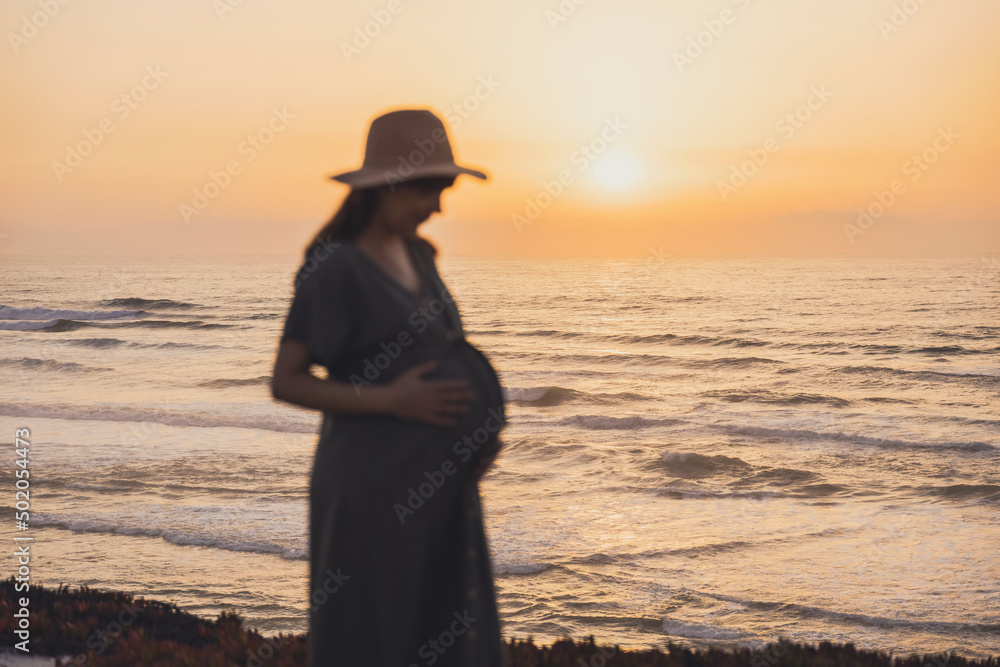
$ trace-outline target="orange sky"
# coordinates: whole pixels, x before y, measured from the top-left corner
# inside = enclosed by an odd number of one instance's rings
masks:
[[[368,121],[391,107],[430,107],[446,117],[459,161],[488,171],[491,181],[462,180],[444,196],[444,213],[421,228],[448,255],[725,255],[996,254],[1000,249],[1000,126],[995,122],[1000,104],[1000,3],[965,0],[843,0],[837,3],[788,0],[641,1],[564,0],[481,3],[464,0],[370,0],[348,3],[259,0],[181,0],[149,4],[122,0],[4,0],[0,16],[5,35],[0,82],[4,95],[0,167],[0,255],[81,254],[298,254],[347,190],[326,176],[360,166]],[[208,186],[213,195],[195,215],[182,214]],[[567,183],[553,198],[545,190],[562,172]]]

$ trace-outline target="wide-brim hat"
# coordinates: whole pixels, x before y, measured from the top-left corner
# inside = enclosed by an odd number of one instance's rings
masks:
[[[395,184],[420,178],[455,176],[466,174],[482,179],[488,178],[484,172],[456,164],[450,142],[443,123],[435,114],[428,110],[407,109],[390,112],[375,118],[372,122],[368,134],[363,165],[360,169],[331,176],[334,180],[347,184],[356,189]]]

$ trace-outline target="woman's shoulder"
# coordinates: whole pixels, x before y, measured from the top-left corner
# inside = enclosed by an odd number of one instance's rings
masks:
[[[353,241],[341,241],[321,243],[312,248],[310,252],[305,256],[296,273],[295,282],[297,286],[307,280],[315,278],[315,282],[339,282],[347,279],[353,270],[356,259],[356,249]]]

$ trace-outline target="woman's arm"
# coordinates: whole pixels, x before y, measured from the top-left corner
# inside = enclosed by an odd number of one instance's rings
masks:
[[[433,360],[418,364],[402,373],[390,384],[382,385],[375,384],[358,389],[347,383],[331,379],[323,380],[310,373],[311,362],[307,346],[294,339],[287,339],[279,345],[271,381],[271,394],[275,399],[305,407],[333,413],[351,414],[364,413],[387,414],[451,427],[456,423],[451,415],[469,411],[468,403],[473,396],[465,379],[423,381],[420,376],[433,370],[438,363]]]
[[[373,385],[360,391],[346,383],[333,380],[323,380],[310,373],[311,361],[307,347],[297,340],[289,339],[279,345],[271,380],[271,394],[276,399],[304,407],[335,413],[385,413],[390,411],[386,386]]]

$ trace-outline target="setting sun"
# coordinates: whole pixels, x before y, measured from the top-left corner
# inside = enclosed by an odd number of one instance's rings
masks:
[[[608,190],[619,191],[630,189],[636,186],[640,178],[640,166],[637,160],[632,154],[622,151],[608,152],[594,167],[593,178],[600,186]]]

